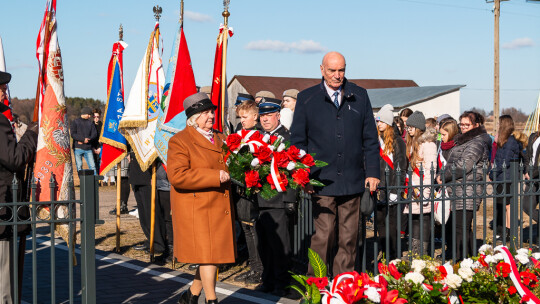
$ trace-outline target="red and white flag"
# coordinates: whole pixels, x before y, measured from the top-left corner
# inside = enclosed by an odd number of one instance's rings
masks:
[[[217,44],[215,56],[214,68],[212,84],[211,97],[212,102],[217,108],[215,113],[215,117],[213,129],[223,132],[223,122],[222,105],[223,95],[227,93],[222,91],[222,83],[226,81],[226,75],[223,74],[223,68],[224,62],[226,58],[223,56],[224,52],[223,44],[225,37],[224,29],[225,27],[221,24],[219,31],[217,39]],[[233,37],[233,32],[232,28],[228,28],[228,33],[229,37]]]
[[[40,67],[40,73],[38,81],[38,88],[39,102],[38,113],[34,113],[34,117],[39,116],[39,132],[34,175],[38,182],[38,189],[36,195],[37,201],[49,201],[51,197],[55,200],[67,200],[69,192],[69,182],[73,176],[71,160],[70,140],[68,130],[64,90],[64,78],[61,54],[57,36],[56,9],[56,0],[47,1],[47,6],[37,42],[37,56]],[[49,183],[52,175],[56,184],[51,196],[51,189]]]
[[[7,93],[7,98],[4,100],[0,101],[10,108],[9,109],[3,112],[3,113],[9,121],[13,122],[12,109],[10,95],[9,90],[9,86],[8,84]],[[4,72],[8,72],[6,70],[5,60],[3,50],[3,45],[1,37],[0,38],[0,71]]]

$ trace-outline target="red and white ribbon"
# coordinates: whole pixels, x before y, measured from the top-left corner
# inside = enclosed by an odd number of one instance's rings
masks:
[[[540,299],[533,294],[521,281],[521,276],[516,264],[512,255],[506,246],[499,246],[495,248],[495,252],[500,252],[503,256],[504,261],[510,265],[511,270],[509,275],[516,289],[522,298],[527,295],[528,299],[525,303],[532,304],[540,304]]]
[[[287,189],[286,188],[283,184],[284,182],[281,177],[277,164],[274,157],[272,157],[271,166],[270,165],[271,170],[271,174],[272,180],[277,191],[279,192],[283,192]]]

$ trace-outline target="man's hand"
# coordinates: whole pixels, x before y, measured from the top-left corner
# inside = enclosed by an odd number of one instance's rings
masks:
[[[309,184],[306,184],[303,188],[303,190],[305,193],[312,194],[314,193],[314,190],[312,185],[308,183]]]
[[[93,149],[94,153],[95,154],[99,154],[101,152],[101,148],[96,148],[98,149]]]
[[[91,140],[89,138],[85,138],[84,142],[85,144],[89,142]]]
[[[529,174],[527,173],[525,173],[524,178],[525,180],[529,180],[530,178]]]
[[[368,177],[365,180],[365,187],[367,188],[369,183],[369,191],[372,192],[376,191],[377,188],[380,181],[378,178]]]
[[[437,176],[436,181],[438,184],[442,184],[442,181],[440,176]]]
[[[29,123],[29,124],[27,128],[27,130],[34,132],[37,134],[38,134],[39,130],[39,126],[37,122],[33,122]]]

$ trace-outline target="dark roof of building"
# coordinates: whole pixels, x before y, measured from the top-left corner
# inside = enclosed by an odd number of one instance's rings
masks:
[[[412,105],[443,95],[456,91],[465,86],[466,85],[445,85],[441,86],[430,86],[418,87],[396,88],[372,89],[367,90],[373,108],[378,109],[387,104],[391,104],[396,109]]]
[[[236,79],[237,79],[250,95],[254,95],[258,92],[264,90],[274,93],[277,98],[281,99],[283,92],[288,89],[297,89],[301,91],[317,84],[321,82],[321,78],[305,78],[283,77],[253,76],[236,75],[230,80],[229,85]],[[391,88],[406,87],[419,87],[414,81],[410,80],[375,79],[348,79],[348,81],[352,82],[364,88],[369,89]]]

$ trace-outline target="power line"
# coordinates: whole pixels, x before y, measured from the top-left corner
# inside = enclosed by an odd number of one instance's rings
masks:
[[[499,89],[502,91],[540,91],[540,88],[536,89]],[[465,87],[461,89],[463,90],[467,90],[484,91],[491,91],[494,89],[490,88],[469,88]]]

